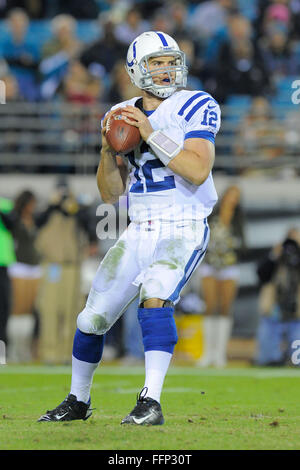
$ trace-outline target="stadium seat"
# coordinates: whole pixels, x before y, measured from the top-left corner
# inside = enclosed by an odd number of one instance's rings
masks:
[[[36,38],[38,37],[39,39],[39,43],[43,45],[45,42],[51,39],[52,35],[51,29],[50,22],[46,20],[36,20],[30,22],[29,31],[30,36],[32,36]]]
[[[92,42],[96,40],[101,36],[102,32],[100,27],[99,22],[91,20],[82,20],[77,22],[77,34],[80,40],[86,43]]]
[[[81,20],[77,22],[77,35],[80,40],[85,43],[91,42],[97,39],[101,36],[101,27],[97,21],[89,20]],[[51,24],[51,20],[34,20],[30,22],[29,29],[29,36],[33,39],[39,38],[39,45],[41,46],[52,37]],[[3,42],[6,38],[9,30],[6,21],[1,20],[0,23],[0,50]]]
[[[292,95],[293,91],[292,84],[294,80],[299,80],[299,77],[295,76],[288,77],[284,77],[277,81],[276,86],[276,94],[271,100],[271,104],[273,108],[275,114],[278,118],[282,118],[286,111],[290,111],[294,106],[292,99]]]
[[[242,106],[244,109],[245,107],[248,108],[251,104],[251,96],[247,95],[237,95],[233,94],[229,96],[226,101],[226,104],[233,106]]]
[[[230,111],[227,116],[227,119],[231,121],[240,120],[242,116],[243,116],[249,111],[251,104],[252,100],[251,96],[247,95],[230,95],[227,99],[225,105],[229,107]]]

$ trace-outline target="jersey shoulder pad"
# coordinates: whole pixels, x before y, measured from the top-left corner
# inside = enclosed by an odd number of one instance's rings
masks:
[[[218,106],[217,101],[208,93],[204,91],[198,90],[200,91],[195,91],[183,90],[183,92],[178,100],[177,112],[178,116],[183,117],[188,123],[190,120],[198,110],[203,110],[206,106],[204,105],[211,105]]]
[[[179,104],[177,114],[185,133],[185,139],[194,138],[202,138],[207,139],[214,143],[216,134],[217,134],[220,128],[221,120],[221,111],[218,103],[210,94],[204,91],[195,91],[185,95],[185,99]]]

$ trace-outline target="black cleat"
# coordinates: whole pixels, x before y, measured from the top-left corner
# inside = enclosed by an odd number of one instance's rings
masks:
[[[137,403],[133,410],[122,420],[121,424],[152,425],[162,425],[164,422],[164,418],[162,412],[160,403],[150,397],[146,397],[142,395],[145,389],[147,394],[147,389],[145,386],[137,397]]]
[[[90,407],[90,399],[87,404],[83,402],[77,400],[76,395],[69,394],[62,403],[58,405],[55,409],[49,410],[43,415],[38,419],[38,422],[45,421],[43,422],[57,421],[69,421],[83,419],[81,420],[86,420],[90,417],[92,413],[92,409]]]

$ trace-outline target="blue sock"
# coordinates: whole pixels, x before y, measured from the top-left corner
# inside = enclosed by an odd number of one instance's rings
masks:
[[[177,332],[174,317],[174,308],[170,307],[166,307],[164,308],[138,308],[138,318],[141,326],[145,353],[146,352],[155,350],[168,352],[173,355],[174,348],[178,340]]]
[[[104,335],[99,335],[87,334],[82,332],[77,328],[74,338],[73,347],[73,356],[79,360],[91,363],[99,363],[102,357],[104,345]]]
[[[174,308],[167,307],[163,308],[139,308],[138,313],[138,318],[141,326],[145,353],[145,384],[147,396],[159,402],[164,381],[174,349],[178,339],[174,317]]]

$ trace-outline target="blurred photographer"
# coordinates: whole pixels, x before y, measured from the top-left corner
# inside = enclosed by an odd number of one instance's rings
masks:
[[[68,361],[72,348],[75,317],[84,303],[84,297],[81,291],[81,271],[82,263],[96,238],[96,231],[92,225],[88,207],[80,205],[68,186],[67,182],[62,178],[57,184],[46,211],[40,215],[38,222],[40,229],[37,239],[37,247],[42,258],[42,264],[44,273],[39,292],[38,305],[41,319],[40,350],[41,359],[48,363],[58,363]]]
[[[260,281],[261,287],[259,298],[259,308],[261,315],[260,323],[258,328],[257,339],[258,343],[257,362],[260,365],[283,365],[290,360],[292,353],[291,346],[294,340],[300,340],[300,230],[292,227],[289,231],[283,243],[274,247],[265,260],[258,266],[257,273]]]

